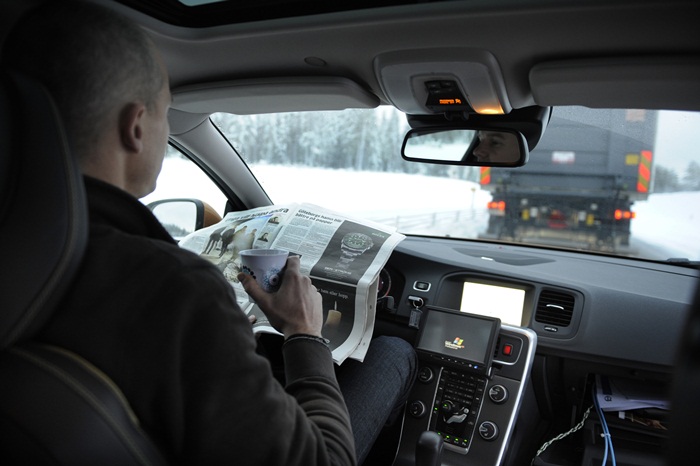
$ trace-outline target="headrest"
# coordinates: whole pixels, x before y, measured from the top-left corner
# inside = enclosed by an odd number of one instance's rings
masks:
[[[37,81],[13,72],[1,71],[0,76],[0,255],[2,262],[0,269],[0,349],[32,336],[50,316],[70,283],[81,261],[87,239],[87,211],[83,182],[77,163],[71,155],[58,112],[49,94]]]

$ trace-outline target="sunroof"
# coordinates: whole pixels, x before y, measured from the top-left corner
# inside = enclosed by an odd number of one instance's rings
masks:
[[[252,1],[230,0],[118,0],[118,1],[164,22],[185,27],[204,27],[310,15],[391,6],[448,1],[450,0],[296,0],[258,0]]]
[[[177,0],[184,5],[189,6],[197,6],[206,4],[210,4],[228,1],[230,0]]]

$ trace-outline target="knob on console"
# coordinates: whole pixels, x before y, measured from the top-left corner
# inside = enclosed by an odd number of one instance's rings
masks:
[[[490,388],[488,393],[489,397],[494,403],[499,404],[504,403],[508,398],[508,391],[504,386],[499,384],[500,385],[495,385]]]
[[[411,416],[418,418],[422,418],[426,413],[426,408],[423,402],[419,400],[413,400],[409,405],[408,410]]]
[[[494,422],[490,421],[483,421],[479,426],[479,433],[481,437],[485,440],[490,441],[496,439],[499,433],[498,426]]]
[[[434,376],[433,372],[430,367],[425,366],[420,368],[418,375],[418,380],[423,383],[428,383],[432,381]]]
[[[456,411],[456,407],[455,403],[450,400],[443,400],[440,407],[441,411],[445,414],[450,414]]]

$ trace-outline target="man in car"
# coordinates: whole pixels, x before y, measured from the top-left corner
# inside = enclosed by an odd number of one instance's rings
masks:
[[[256,353],[256,342],[247,318],[238,307],[231,287],[215,266],[178,246],[146,207],[136,200],[154,190],[165,152],[169,130],[167,115],[171,99],[166,68],[154,45],[140,28],[100,7],[85,4],[51,1],[20,21],[3,49],[4,66],[39,79],[53,95],[65,124],[68,140],[85,176],[90,218],[89,242],[81,271],[62,305],[39,335],[38,340],[67,349],[86,358],[109,376],[126,395],[142,426],[172,464],[352,464],[364,458],[394,406],[401,406],[415,375],[415,354],[409,344],[399,339],[380,338],[373,342],[364,364],[348,365],[347,385],[341,394],[329,348],[321,335],[322,319],[321,297],[307,277],[300,274],[298,257],[289,258],[281,290],[267,295],[249,276],[240,276],[246,289],[285,338],[283,347],[286,387],[274,379],[268,360]]]

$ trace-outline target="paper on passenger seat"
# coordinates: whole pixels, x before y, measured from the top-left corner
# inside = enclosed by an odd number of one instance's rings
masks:
[[[665,396],[665,392],[660,388],[638,381],[630,380],[622,378],[611,378],[606,376],[596,375],[596,397],[599,405],[603,411],[629,411],[639,409],[652,408],[669,409],[669,403]]]

